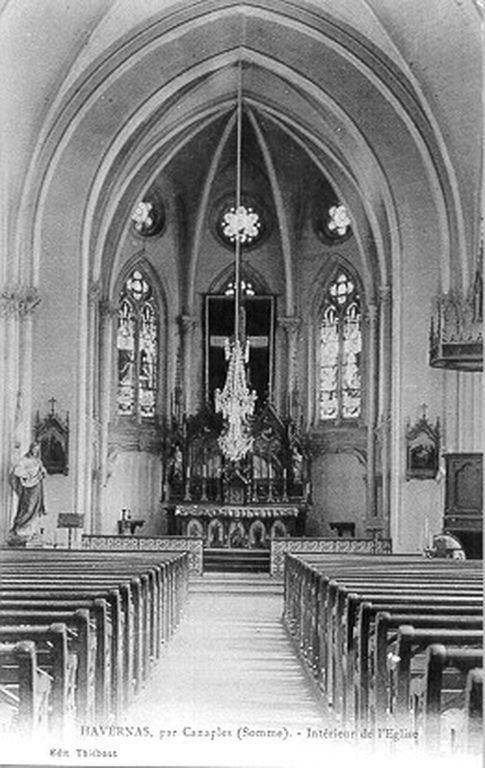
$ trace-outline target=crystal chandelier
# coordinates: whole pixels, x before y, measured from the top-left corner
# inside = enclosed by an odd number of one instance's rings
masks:
[[[250,419],[254,412],[257,393],[249,389],[245,367],[248,355],[247,345],[243,344],[240,331],[241,279],[241,245],[248,240],[248,230],[257,234],[256,221],[252,210],[248,212],[241,204],[241,167],[242,131],[242,68],[239,62],[239,78],[237,107],[236,204],[232,220],[225,223],[231,226],[231,237],[235,245],[234,315],[234,342],[226,341],[226,357],[229,361],[227,375],[223,390],[215,389],[215,410],[222,413],[224,426],[218,441],[224,456],[235,463],[240,460],[252,449],[253,439],[250,428]]]
[[[246,379],[245,363],[246,359],[241,342],[237,337],[229,348],[229,363],[226,381],[222,393],[218,388],[215,393],[215,406],[216,412],[221,412],[225,421],[225,425],[218,442],[222,451],[226,457],[233,461],[237,461],[243,458],[252,447],[253,441],[248,421],[254,412],[256,397],[256,392],[249,390]]]

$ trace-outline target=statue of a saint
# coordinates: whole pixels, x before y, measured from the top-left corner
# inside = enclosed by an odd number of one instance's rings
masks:
[[[40,520],[45,513],[43,482],[46,472],[40,457],[40,444],[32,443],[27,452],[14,467],[10,474],[10,483],[18,497],[18,503],[17,512],[9,535],[8,544],[13,545],[21,545],[34,536],[38,531]]]

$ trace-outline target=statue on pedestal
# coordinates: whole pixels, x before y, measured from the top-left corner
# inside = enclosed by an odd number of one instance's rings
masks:
[[[10,483],[18,498],[18,508],[8,538],[8,545],[13,546],[23,546],[39,532],[41,519],[46,513],[44,502],[43,480],[46,475],[46,470],[40,458],[40,444],[32,443],[27,452],[13,468],[10,474]]]

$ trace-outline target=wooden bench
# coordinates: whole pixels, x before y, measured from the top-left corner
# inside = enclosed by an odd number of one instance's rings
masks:
[[[24,588],[13,585],[8,588],[4,583],[0,592],[0,606],[9,598],[15,606],[20,600],[38,601],[53,607],[67,600],[88,600],[103,599],[110,609],[108,615],[111,627],[110,674],[110,679],[108,683],[111,692],[109,703],[113,715],[118,715],[122,712],[123,690],[123,667],[122,663],[123,639],[123,616],[121,610],[121,598],[119,589],[111,589],[104,591],[99,587],[90,590],[75,584],[63,586],[57,586],[45,587],[41,586]]]
[[[35,644],[30,641],[22,641],[17,643],[0,643],[0,692],[3,705],[11,710],[12,716],[10,724],[14,726],[19,733],[28,737],[39,729],[46,729],[48,725],[48,706],[51,683],[50,676],[38,668]]]
[[[422,718],[425,746],[431,753],[441,750],[450,737],[450,733],[443,733],[442,726],[444,713],[452,707],[460,707],[464,712],[465,706],[464,701],[467,682],[469,672],[483,665],[483,650],[448,646],[441,644],[435,644],[428,647],[424,674],[422,678],[412,681],[411,690],[415,727],[419,728]],[[445,675],[452,670],[453,675]]]
[[[431,618],[445,614],[452,620],[455,616],[458,622],[466,616],[479,621],[482,613],[481,599],[477,598],[471,603],[468,599],[463,601],[458,597],[436,599],[431,602],[426,599],[391,595],[384,597],[375,598],[372,602],[366,600],[362,602],[358,597],[351,596],[347,612],[342,619],[341,642],[343,705],[348,716],[353,714],[361,701],[369,702],[367,691],[363,696],[354,689],[371,684],[368,673],[372,651],[376,646],[377,619],[380,615],[391,616],[398,615],[403,617],[403,623],[409,623],[411,617],[427,617]],[[361,667],[361,658],[366,658],[366,663]],[[377,670],[379,661],[375,661],[374,670]],[[374,684],[379,687],[381,677]]]
[[[405,722],[410,712],[409,695],[413,658],[424,650],[431,642],[445,642],[446,633],[455,633],[454,642],[461,636],[464,644],[481,645],[483,641],[483,621],[479,615],[471,616],[466,612],[461,615],[444,613],[444,607],[441,613],[432,615],[427,608],[423,613],[402,613],[378,612],[375,620],[374,641],[370,645],[370,654],[374,656],[373,677],[373,693],[371,707],[378,722],[383,723],[388,715],[392,713],[394,723]],[[448,641],[453,639],[452,635],[448,635]]]
[[[478,668],[473,668],[468,672],[465,693],[465,720],[464,724],[465,742],[466,751],[474,754],[481,753],[483,746],[483,670]]]
[[[0,643],[14,643],[20,641],[31,641],[35,644],[36,654],[36,663],[38,668],[48,673],[51,679],[51,686],[49,698],[49,725],[51,730],[61,735],[66,719],[73,718],[75,714],[75,689],[77,661],[77,656],[68,650],[68,631],[66,625],[61,623],[57,623],[49,625],[29,626],[13,625],[6,627],[0,627]]]
[[[473,632],[473,642],[481,643],[480,619],[483,603],[481,562],[430,561],[418,556],[326,555],[313,554],[286,555],[284,590],[284,622],[295,642],[305,664],[316,680],[327,710],[341,723],[356,729],[381,722],[381,713],[387,712],[392,688],[387,667],[387,645],[393,643],[402,623],[409,624],[412,616],[420,629],[425,630],[424,620],[430,619],[430,630],[446,632],[462,620],[463,626],[453,634],[458,643],[472,638],[468,633]],[[395,616],[400,616],[396,623],[392,640],[376,618],[387,612],[387,620],[392,623]],[[382,671],[383,642],[385,663]],[[441,628],[440,616],[445,623]],[[379,625],[381,634],[377,640]]]
[[[131,627],[134,623],[135,663],[134,685],[137,690],[147,675],[149,661],[159,656],[161,644],[167,640],[178,622],[184,595],[179,584],[172,586],[173,570],[168,569],[172,562],[162,563],[150,567],[147,573],[140,574],[138,578],[133,578],[133,571],[139,567],[132,564],[130,559],[131,578],[129,583],[121,581],[127,574],[117,570],[116,565],[107,566],[104,564],[96,566],[96,573],[82,571],[82,584],[90,585],[104,579],[109,586],[115,580],[119,589],[125,590],[123,609],[125,630],[124,648],[125,664],[125,679],[130,680],[132,676],[129,663],[132,654],[128,648],[133,639]],[[14,583],[23,586],[30,586],[31,582],[24,567],[16,577],[11,569],[1,581],[2,584]],[[71,578],[69,570],[65,573],[66,564],[56,568],[56,575],[51,577],[55,583],[61,585],[68,584]],[[47,586],[47,579],[49,572],[44,564],[41,568],[44,586]],[[177,553],[175,567],[179,567],[180,555]],[[34,572],[38,573],[37,563]],[[129,697],[129,689],[125,692]],[[130,611],[133,607],[133,617]],[[133,593],[130,597],[130,588]]]
[[[79,599],[65,600],[61,598],[54,601],[37,594],[33,599],[4,599],[0,600],[1,610],[10,611],[21,611],[44,617],[44,622],[48,622],[51,617],[55,620],[58,612],[66,612],[72,615],[78,611],[87,611],[89,616],[89,622],[95,634],[94,687],[94,706],[96,720],[101,723],[108,719],[111,709],[110,701],[111,695],[111,665],[112,631],[110,612],[108,603],[104,599],[94,598],[85,600]],[[78,695],[89,697],[89,689]]]
[[[46,624],[46,620],[65,624],[69,632],[69,650],[76,654],[77,660],[76,667],[77,671],[75,689],[76,687],[76,709],[77,715],[81,721],[86,722],[94,719],[94,709],[96,672],[95,668],[96,656],[96,629],[94,623],[90,621],[89,611],[85,609],[77,609],[73,611],[56,611],[50,608],[48,613],[36,610],[10,610],[3,608],[0,612],[0,631],[9,627],[42,626]]]
[[[131,552],[71,552],[26,550],[20,552],[7,550],[0,553],[2,568],[0,579],[0,623],[2,612],[14,632],[17,613],[28,622],[28,614],[36,617],[34,623],[41,628],[43,615],[48,622],[50,611],[54,622],[61,614],[74,634],[72,646],[80,660],[76,689],[77,718],[88,716],[91,686],[89,669],[90,659],[94,656],[95,713],[98,723],[111,716],[118,716],[149,674],[149,666],[160,654],[163,643],[167,642],[179,622],[188,584],[188,557],[187,553]],[[73,628],[71,615],[78,610],[88,611],[88,627],[83,633]],[[103,616],[99,612],[100,602],[104,608]]]

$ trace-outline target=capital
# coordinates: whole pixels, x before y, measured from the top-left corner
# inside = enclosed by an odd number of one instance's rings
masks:
[[[278,323],[285,331],[287,335],[289,341],[295,338],[301,326],[302,322],[301,318],[297,316],[294,315],[290,316],[283,316],[278,319]]]
[[[18,284],[6,285],[0,289],[0,316],[4,317],[15,316],[22,318],[31,314],[41,301],[38,289],[34,286]]]
[[[391,297],[391,286],[389,285],[381,285],[378,290],[381,303],[382,304],[386,304],[390,303]]]
[[[101,299],[101,295],[102,289],[101,280],[91,281],[88,288],[88,300],[89,304],[94,304]]]
[[[367,321],[372,325],[377,321],[378,313],[378,306],[374,303],[369,303],[366,308],[366,313],[365,313]]]
[[[113,302],[109,299],[105,297],[99,300],[99,311],[101,316],[107,318],[113,317],[117,316],[118,312],[118,306]]]
[[[198,324],[198,320],[196,316],[186,314],[182,314],[177,317],[181,333],[185,335],[193,331]]]

